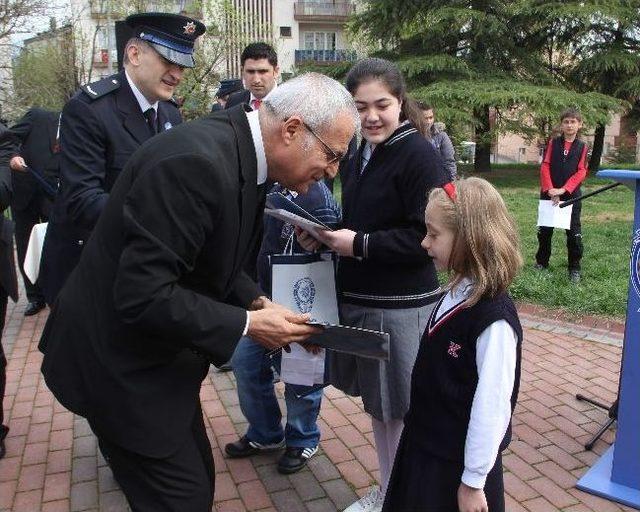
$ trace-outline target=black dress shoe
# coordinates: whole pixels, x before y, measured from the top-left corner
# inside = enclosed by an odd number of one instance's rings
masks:
[[[33,302],[29,302],[24,312],[24,316],[31,316],[36,314],[42,310],[46,307],[46,303],[42,301],[37,301]]]
[[[234,443],[228,443],[225,447],[225,453],[232,458],[243,458],[261,452],[266,452],[278,450],[284,447],[285,443],[284,439],[278,443],[264,445],[259,443],[248,440],[246,436],[244,436]]]
[[[312,448],[302,448],[288,447],[278,462],[277,468],[280,473],[285,474],[292,474],[302,469],[307,463],[308,459],[317,453],[318,449],[317,446]]]

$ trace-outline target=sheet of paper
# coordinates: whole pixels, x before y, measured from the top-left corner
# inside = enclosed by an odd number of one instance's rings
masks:
[[[326,226],[319,224],[283,209],[277,209],[265,208],[265,214],[269,215],[308,231],[311,235],[318,239],[317,232],[319,231],[328,230]]]
[[[537,226],[542,226],[558,228],[567,230],[570,228],[571,216],[573,205],[568,206],[564,208],[560,208],[559,205],[554,205],[551,200],[540,200],[539,202]]]
[[[283,382],[299,385],[310,386],[324,383],[325,363],[326,350],[321,350],[316,354],[311,353],[298,344],[294,343],[290,345],[291,352],[282,351],[282,356],[280,377]]]
[[[321,226],[327,229],[331,229],[313,215],[307,211],[290,199],[280,193],[275,192],[267,195],[266,200],[266,206],[271,209],[276,210],[285,210],[289,212]]]
[[[43,245],[48,223],[40,223],[34,225],[31,232],[24,261],[23,268],[27,277],[32,283],[36,282],[39,274],[40,264]]]

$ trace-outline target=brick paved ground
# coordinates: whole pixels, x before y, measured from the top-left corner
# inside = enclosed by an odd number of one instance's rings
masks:
[[[575,400],[574,395],[578,391],[611,403],[616,394],[620,356],[621,327],[615,325],[608,330],[585,322],[569,327],[527,308],[522,317],[526,326],[520,399],[514,420],[514,440],[504,457],[507,510],[511,512],[565,511],[570,512],[632,510],[576,490],[574,483],[612,442],[613,432],[609,432],[597,443],[593,452],[585,452],[582,446],[605,418],[605,413]],[[46,313],[26,319],[21,315],[25,304],[10,307],[3,341],[9,358],[7,394],[4,404],[10,430],[6,443],[7,455],[0,463],[0,511],[127,511],[126,503],[108,468],[96,449],[96,442],[84,420],[68,412],[53,399],[39,373],[41,357],[36,344],[46,318]],[[201,397],[216,462],[216,508],[220,511],[306,511],[315,512],[340,510],[362,495],[379,476],[370,423],[358,400],[347,397],[332,388],[327,389],[321,412],[322,451],[310,461],[308,469],[288,477],[278,474],[275,468],[276,455],[266,455],[244,460],[225,460],[220,448],[244,431],[246,424],[240,412],[232,375],[212,373],[202,387]],[[601,342],[587,341],[588,337],[596,338]]]

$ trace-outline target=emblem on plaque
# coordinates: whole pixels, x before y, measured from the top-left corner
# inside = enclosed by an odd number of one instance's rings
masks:
[[[315,286],[311,278],[307,277],[298,279],[294,284],[293,289],[293,294],[294,300],[298,309],[301,313],[309,313],[312,309],[316,291]]]

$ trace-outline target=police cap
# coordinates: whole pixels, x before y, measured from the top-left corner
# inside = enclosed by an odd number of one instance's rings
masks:
[[[216,94],[217,97],[223,97],[243,89],[242,80],[238,79],[225,79],[220,81],[220,86]]]
[[[129,15],[125,21],[133,30],[132,36],[146,41],[167,60],[184,67],[193,67],[195,63],[193,56],[194,44],[196,39],[206,31],[204,24],[192,18],[176,14],[154,12]]]

